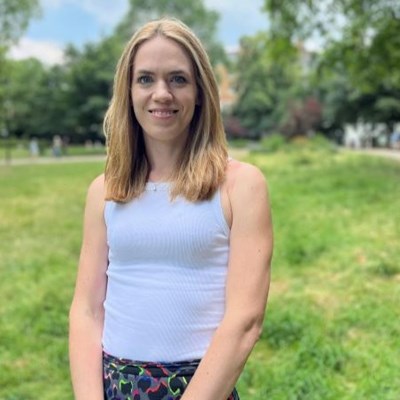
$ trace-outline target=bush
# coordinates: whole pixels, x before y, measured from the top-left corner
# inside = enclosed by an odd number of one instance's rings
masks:
[[[270,152],[274,152],[278,151],[287,146],[287,142],[283,135],[276,133],[269,135],[262,138],[260,142],[260,150]]]

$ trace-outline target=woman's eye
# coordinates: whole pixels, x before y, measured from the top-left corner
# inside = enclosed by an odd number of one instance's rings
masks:
[[[151,76],[147,75],[142,75],[144,76],[140,76],[137,78],[137,82],[140,84],[148,84],[152,82],[152,80]]]
[[[171,80],[173,80],[171,81],[177,84],[183,84],[187,83],[187,81],[185,77],[183,76],[177,75],[179,76],[173,76]]]

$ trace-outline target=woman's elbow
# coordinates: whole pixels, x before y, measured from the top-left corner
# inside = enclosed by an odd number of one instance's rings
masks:
[[[264,313],[260,313],[256,312],[256,313],[247,314],[243,316],[234,318],[235,322],[232,324],[233,328],[237,333],[239,340],[243,347],[246,352],[250,352],[255,345],[261,337],[263,327]]]
[[[253,317],[249,323],[249,326],[247,330],[247,339],[249,347],[253,348],[257,342],[258,342],[261,337],[262,332],[263,328],[263,323],[264,315],[262,314],[263,315],[258,315]]]

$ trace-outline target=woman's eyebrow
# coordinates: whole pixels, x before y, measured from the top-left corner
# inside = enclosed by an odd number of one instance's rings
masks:
[[[168,75],[183,74],[189,75],[188,74],[190,73],[186,70],[182,69],[178,69],[176,70],[168,71]],[[134,74],[139,74],[154,75],[155,73],[156,72],[145,69],[142,69],[134,71]]]
[[[143,74],[150,75],[154,74],[154,72],[147,70],[142,69],[140,70],[134,71],[134,74]]]
[[[189,73],[185,70],[181,70],[183,69],[179,70],[174,70],[168,73],[171,75],[176,74],[187,74]]]

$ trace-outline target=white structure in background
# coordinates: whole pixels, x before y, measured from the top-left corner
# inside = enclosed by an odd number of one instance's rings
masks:
[[[387,135],[387,126],[383,123],[366,123],[359,121],[355,124],[345,124],[344,129],[344,146],[352,148],[359,148],[372,147],[374,143],[380,147],[383,147],[387,145],[388,136]]]
[[[398,123],[394,125],[394,129],[390,136],[390,147],[393,149],[400,150],[400,123]]]

